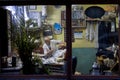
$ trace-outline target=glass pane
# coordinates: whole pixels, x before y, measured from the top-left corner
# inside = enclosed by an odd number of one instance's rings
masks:
[[[2,66],[1,67],[2,69],[0,74],[26,74],[49,75],[62,75],[66,74],[66,65],[64,60],[66,53],[66,43],[64,40],[64,36],[65,32],[64,30],[66,25],[65,18],[66,19],[64,15],[62,14],[63,10],[65,13],[66,9],[66,6],[62,5],[32,5],[23,6],[25,5],[21,6],[3,6],[3,12],[5,15],[6,21],[5,21],[8,26],[6,30],[8,31],[8,53],[4,54],[2,52],[1,60],[3,61],[1,62]],[[60,16],[64,16],[65,19],[60,18],[62,17]],[[63,20],[63,24],[62,22]]]
[[[80,5],[72,5],[72,10],[71,8],[72,14],[71,19],[72,17],[72,22],[71,22],[74,38],[74,42],[72,42],[72,74],[75,75],[111,75],[118,75],[118,73],[117,72],[119,67],[118,64],[119,59],[118,58],[118,27],[119,29],[118,20],[117,5],[113,4],[98,4],[90,5],[86,4],[84,5],[78,4]]]

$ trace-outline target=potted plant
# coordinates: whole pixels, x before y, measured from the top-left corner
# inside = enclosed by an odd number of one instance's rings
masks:
[[[41,60],[39,56],[35,55],[32,57],[32,62],[34,65],[34,69],[36,74],[50,74],[49,68],[44,65]]]
[[[21,18],[20,27],[19,26],[18,31],[16,31],[17,36],[16,37],[15,41],[18,51],[20,57],[23,64],[23,68],[22,69],[24,74],[31,74],[35,72],[33,71],[34,69],[33,70],[34,67],[31,60],[32,58],[32,52],[35,47],[36,47],[36,43],[34,43],[35,39],[35,36],[28,35],[28,30],[23,23],[23,21]],[[27,26],[29,26],[28,24]]]
[[[27,22],[24,22],[24,19],[22,18],[21,17],[19,26],[16,30],[15,28],[16,31],[14,31],[15,26],[13,24],[12,28],[14,32],[14,34],[17,36],[14,36],[13,44],[14,43],[16,44],[13,46],[16,46],[18,51],[19,57],[21,58],[22,64],[23,65],[22,70],[23,74],[33,74],[35,73],[34,69],[35,71],[35,64],[33,64],[32,55],[33,48],[34,50],[37,45],[38,47],[38,43],[35,43],[36,37],[36,36],[31,33],[33,32],[29,33],[31,32],[27,32],[29,31],[29,27],[31,24],[32,23],[31,20],[28,20]],[[38,60],[39,64],[41,64],[44,69],[46,73],[48,73],[47,71],[47,67],[46,69],[45,67],[42,63],[40,59]],[[26,23],[26,27],[25,24],[25,23]],[[39,44],[40,46],[40,43]]]

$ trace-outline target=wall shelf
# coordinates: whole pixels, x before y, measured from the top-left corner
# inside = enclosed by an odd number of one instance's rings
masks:
[[[104,21],[111,22],[113,20],[109,20],[97,19],[86,19],[86,22],[90,22],[90,21],[94,22],[99,21]]]

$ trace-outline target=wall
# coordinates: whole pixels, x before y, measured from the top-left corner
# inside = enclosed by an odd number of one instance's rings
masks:
[[[75,42],[72,43],[72,56],[77,56],[77,65],[76,70],[82,73],[83,74],[89,74],[89,70],[91,69],[92,64],[96,59],[95,55],[97,51],[97,49],[95,49],[95,45],[94,41],[92,42],[86,40],[85,37],[85,29],[87,28],[82,28],[79,30],[83,31],[83,38],[81,39],[75,39]],[[65,10],[65,6],[62,6],[62,7],[58,9],[53,6],[49,5],[48,6],[48,11],[47,9],[48,14],[47,21],[48,19],[48,23],[52,25],[56,22],[61,23],[61,15],[60,17],[61,13],[59,13],[63,10]],[[56,39],[60,39],[64,41],[64,30],[63,28],[62,34],[58,35],[54,35],[55,40]],[[94,4],[94,5],[95,6],[99,6],[103,8],[105,8],[105,10],[109,10],[109,8],[110,6],[105,4],[105,5]],[[84,5],[84,10],[89,7],[92,6],[94,6],[92,5]],[[41,6],[38,6],[38,10],[41,11]],[[114,6],[113,4],[110,5]],[[95,28],[95,25],[94,26]]]
[[[47,16],[48,14],[47,18],[47,22],[53,26],[55,22],[56,23],[57,21],[57,23],[61,23],[61,11],[65,10],[65,6],[61,6],[60,8],[55,8],[55,6],[49,5],[47,7]],[[72,48],[83,48],[87,47],[90,48],[94,48],[95,46],[94,40],[93,42],[91,42],[86,40],[85,37],[85,32],[86,28],[82,28],[81,31],[83,31],[83,38],[81,39],[75,39],[75,42],[72,43]],[[93,4],[90,5],[86,4],[82,5],[84,4],[78,6],[83,6],[84,10],[91,6],[99,6],[103,8],[107,11],[109,11],[114,10],[114,6],[117,6],[113,4],[111,4],[107,5],[109,4],[103,4],[99,5],[101,4],[97,4],[91,5]],[[58,35],[53,34],[55,35],[53,35],[54,39],[59,39],[64,41],[64,27],[62,30],[62,34]],[[38,5],[37,8],[37,10],[31,10],[34,11],[39,11],[40,13],[41,9],[41,6]],[[116,20],[118,21],[117,18]],[[118,24],[117,25],[118,27]],[[81,44],[78,44],[79,43]]]
[[[75,39],[75,42],[72,43],[72,48],[86,48],[84,47],[91,48],[95,48],[95,41],[91,42],[85,39],[85,34],[86,30],[85,32],[86,28],[81,28],[81,31],[83,31],[83,38],[81,39]],[[114,4],[100,4],[102,5],[98,4],[89,4],[91,5],[86,4],[82,5],[83,4],[77,6],[83,6],[84,10],[85,11],[88,7],[93,6],[98,6],[102,8],[106,11],[113,11],[114,13],[115,9],[115,6],[118,6]],[[118,20],[116,17],[117,22],[116,23],[117,28],[118,26]],[[95,27],[97,25],[94,25],[94,29]]]
[[[80,31],[83,31],[83,38],[81,39],[75,39],[75,42],[72,43],[72,56],[76,56],[77,58],[77,64],[76,71],[77,71],[85,75],[90,73],[89,72],[89,71],[92,67],[93,62],[97,60],[96,59],[97,48],[95,48],[95,41],[91,42],[85,39],[85,32],[86,28],[81,28]],[[83,8],[84,6],[84,10],[89,7],[92,6],[99,6],[105,9],[106,10],[113,10],[113,8],[109,6],[115,6],[111,4],[112,5],[105,5],[107,4],[103,5],[95,4],[93,5],[84,5]],[[118,28],[118,18],[116,18],[116,25]],[[94,24],[94,30],[95,28],[96,24],[95,26]],[[79,5],[81,6],[83,5]]]
[[[93,40],[92,42],[85,39],[85,31],[86,33],[85,29],[81,29],[82,32],[83,30],[83,38],[81,39],[75,39],[75,42],[72,43],[72,48],[86,48],[84,47],[90,48],[94,48],[95,44]]]
[[[52,5],[47,5],[47,23],[51,25],[52,25],[53,28],[54,23],[60,23],[61,25],[61,11],[64,11],[66,8],[64,5],[58,8],[54,8],[56,7]],[[64,41],[64,28],[62,28],[62,34],[56,35],[57,34],[53,34],[53,38],[56,39]],[[37,10],[30,10],[33,11],[41,12],[41,10],[42,6],[38,5],[37,8]],[[42,38],[42,41],[43,43],[43,39],[42,30],[40,34]]]
[[[61,23],[61,11],[64,11],[65,10],[65,6],[61,6],[60,8],[56,8],[53,6],[48,6],[48,11],[47,9],[48,15],[48,23],[52,25],[55,23]],[[62,34],[58,35],[54,35],[54,38],[60,40],[64,41],[64,28],[62,28]]]

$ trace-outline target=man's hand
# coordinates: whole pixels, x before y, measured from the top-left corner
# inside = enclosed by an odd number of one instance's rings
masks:
[[[49,50],[49,52],[47,54],[47,56],[51,56],[54,50],[55,49],[53,49]]]
[[[54,50],[55,49],[51,49],[49,53],[51,53],[52,54]]]

